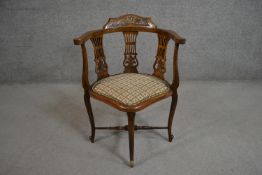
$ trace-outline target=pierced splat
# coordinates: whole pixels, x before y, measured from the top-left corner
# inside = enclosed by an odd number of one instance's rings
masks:
[[[137,70],[138,63],[136,49],[136,40],[138,33],[139,32],[133,31],[129,32],[123,32],[125,40],[125,50],[124,57],[125,57],[123,62],[124,68],[125,66],[124,73],[135,73],[139,72]]]
[[[167,45],[170,38],[166,35],[158,34],[158,46],[156,58],[155,62],[153,66],[154,71],[153,75],[154,75],[162,79],[164,79],[164,74],[166,71],[166,55]]]
[[[94,48],[95,64],[95,70],[97,74],[98,78],[99,79],[103,79],[101,78],[107,77],[109,76],[108,71],[108,66],[106,62],[104,53],[103,48],[103,36],[101,35],[90,39],[92,42]]]

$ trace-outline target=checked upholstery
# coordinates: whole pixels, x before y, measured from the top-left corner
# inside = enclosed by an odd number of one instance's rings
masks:
[[[119,74],[108,77],[98,81],[92,86],[92,91],[98,94],[119,102],[125,105],[130,106],[136,105],[145,101],[151,98],[163,95],[171,91],[169,85],[166,81],[160,79],[154,76],[144,74],[132,73],[122,73],[124,74]]]

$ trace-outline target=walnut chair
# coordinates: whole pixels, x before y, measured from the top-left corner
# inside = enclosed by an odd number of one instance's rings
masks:
[[[82,77],[82,83],[84,90],[84,98],[85,104],[91,125],[91,132],[90,141],[94,144],[95,134],[95,130],[106,129],[123,130],[128,131],[129,139],[130,167],[134,167],[134,131],[138,130],[157,129],[167,129],[169,142],[171,142],[173,138],[172,129],[172,123],[177,103],[177,89],[179,85],[178,60],[178,54],[179,44],[184,44],[186,40],[173,31],[158,28],[152,21],[150,17],[143,17],[132,14],[128,14],[115,18],[109,18],[108,22],[104,25],[103,29],[95,30],[87,32],[80,36],[74,39],[74,45],[81,45],[83,62]],[[103,49],[103,35],[116,32],[123,32],[125,43],[124,59],[123,63],[124,69],[123,73],[113,75],[109,75],[108,71],[108,67]],[[154,70],[152,74],[147,74],[137,73],[138,62],[136,50],[136,39],[139,32],[148,32],[157,34],[158,38],[158,44],[157,51],[153,68]],[[139,126],[135,125],[135,116],[136,112],[141,110],[150,105],[168,97],[172,97],[172,99],[167,126]],[[128,121],[128,125],[124,126],[108,127],[97,127],[95,124],[90,100],[90,96],[94,98],[110,105],[119,110],[127,113]],[[166,56],[167,44],[170,39],[174,40],[173,69],[173,79],[172,83],[169,83],[163,78],[166,71]],[[95,71],[97,75],[97,81],[96,81],[90,85],[88,75],[88,64],[87,51],[84,43],[89,40],[92,42],[94,51]]]

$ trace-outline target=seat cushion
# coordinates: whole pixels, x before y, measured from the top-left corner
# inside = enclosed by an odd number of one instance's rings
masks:
[[[124,74],[119,74],[104,78],[96,82],[92,87],[92,91],[99,95],[104,96],[111,99],[128,106],[133,106],[143,102],[151,98],[161,96],[171,92],[171,90],[167,82],[158,78],[154,76],[144,74],[132,73],[122,73]]]

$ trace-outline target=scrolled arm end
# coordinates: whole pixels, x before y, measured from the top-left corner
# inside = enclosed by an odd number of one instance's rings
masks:
[[[75,45],[80,45],[84,43],[88,40],[93,37],[101,34],[102,32],[103,34],[103,30],[101,29],[97,30],[95,30],[89,31],[85,33],[80,36],[73,39]]]
[[[175,43],[180,44],[185,44],[186,40],[186,39],[177,34],[175,31],[169,30],[168,31],[168,32],[170,36],[175,42]]]
[[[157,29],[161,32],[163,32],[167,34],[168,36],[169,34],[169,36],[175,43],[180,44],[185,44],[186,40],[186,39],[177,34],[175,31],[163,29]]]
[[[84,42],[79,38],[75,38],[73,39],[74,45],[80,45]]]

